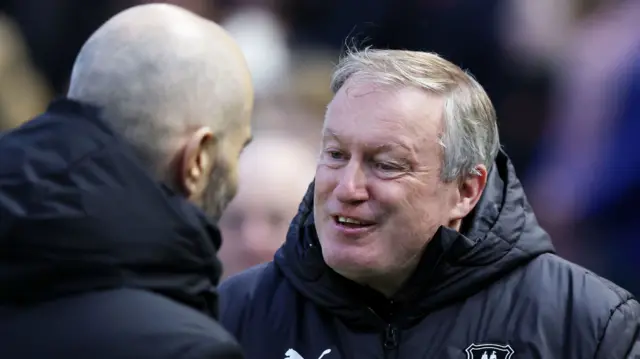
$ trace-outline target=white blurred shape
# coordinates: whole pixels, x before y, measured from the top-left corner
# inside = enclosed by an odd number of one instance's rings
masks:
[[[284,85],[283,79],[287,76],[290,64],[290,52],[286,42],[286,32],[276,16],[270,11],[256,7],[245,7],[230,16],[221,24],[239,44],[247,60],[254,82],[257,97],[277,89],[279,85]]]

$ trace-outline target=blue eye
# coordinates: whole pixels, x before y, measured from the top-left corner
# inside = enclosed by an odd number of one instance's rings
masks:
[[[344,159],[344,155],[342,152],[334,150],[327,150],[326,152],[331,159],[339,160]]]
[[[386,163],[376,163],[375,166],[376,169],[383,171],[394,171],[398,170],[398,167],[392,164]]]

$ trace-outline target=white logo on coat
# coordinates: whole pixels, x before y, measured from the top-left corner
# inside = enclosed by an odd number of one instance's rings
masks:
[[[510,345],[484,344],[476,344],[474,343],[467,347],[465,351],[467,355],[467,359],[510,359],[515,352]]]
[[[304,359],[298,352],[293,349],[289,349],[285,354],[285,358],[283,359]],[[326,349],[317,359],[321,359],[328,354],[331,353],[331,349]]]

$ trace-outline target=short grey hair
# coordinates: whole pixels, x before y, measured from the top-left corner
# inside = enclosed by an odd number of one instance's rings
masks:
[[[441,175],[443,181],[452,181],[477,174],[476,167],[480,164],[486,165],[487,170],[491,167],[500,149],[500,143],[495,110],[485,90],[470,74],[435,53],[398,50],[376,50],[368,48],[360,51],[350,50],[342,57],[331,79],[331,89],[335,94],[352,76],[365,80],[393,86],[409,86],[419,88],[429,93],[445,96],[443,120],[443,131],[439,142],[443,148],[443,161]]]

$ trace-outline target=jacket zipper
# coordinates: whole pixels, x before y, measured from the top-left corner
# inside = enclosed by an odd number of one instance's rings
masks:
[[[381,318],[373,309],[369,307],[369,311],[377,317],[381,322],[385,324],[384,336],[383,341],[384,358],[389,358],[389,359],[398,357],[399,337],[399,330],[393,323],[388,323]]]
[[[384,349],[385,353],[385,358],[393,358],[397,357],[398,339],[398,328],[392,324],[388,324],[385,330],[385,336],[383,344]],[[397,354],[394,356],[393,354]]]

